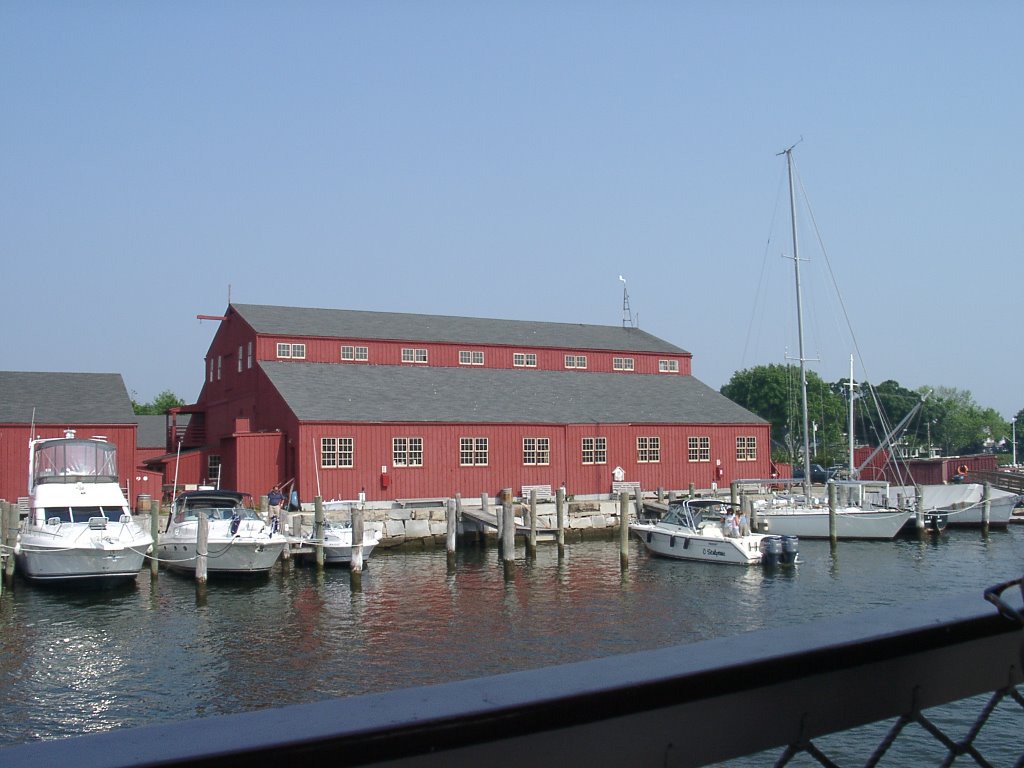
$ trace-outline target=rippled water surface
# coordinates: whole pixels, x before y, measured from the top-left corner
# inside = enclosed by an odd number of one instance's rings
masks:
[[[653,559],[631,541],[628,569],[621,571],[617,538],[569,544],[562,559],[554,545],[540,544],[536,559],[527,559],[521,546],[513,573],[507,580],[495,549],[472,546],[460,551],[454,573],[449,573],[444,548],[423,552],[375,550],[359,590],[352,590],[349,571],[278,565],[268,578],[246,581],[211,581],[201,595],[191,580],[165,572],[152,580],[147,569],[131,587],[103,592],[44,587],[16,580],[0,598],[0,746],[158,722],[175,721],[468,678],[697,641],[955,593],[976,591],[1019,576],[1024,568],[1024,525],[1005,531],[949,531],[936,538],[887,542],[841,542],[834,553],[826,542],[801,541],[802,564],[794,572]],[[995,749],[1018,750],[1022,719],[1018,708],[995,733]],[[858,735],[841,736],[856,750]]]

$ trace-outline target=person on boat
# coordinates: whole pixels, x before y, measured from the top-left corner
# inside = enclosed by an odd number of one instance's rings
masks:
[[[740,536],[745,536],[750,535],[751,531],[748,517],[744,509],[740,508],[737,513],[737,517],[739,533]]]
[[[271,516],[279,516],[284,499],[284,497],[278,485],[275,485],[268,494],[268,502],[270,509]]]
[[[740,524],[738,512],[733,508],[727,515],[725,521],[724,532],[727,537],[734,538],[738,538],[740,535]]]

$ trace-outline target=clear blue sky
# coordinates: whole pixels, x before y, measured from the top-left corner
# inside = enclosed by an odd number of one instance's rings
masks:
[[[783,361],[797,353],[793,281],[783,149],[803,139],[794,155],[824,250],[801,212],[808,365],[829,382],[847,375],[854,338],[861,351],[854,378],[963,389],[1008,419],[1024,406],[1019,300],[1024,250],[1024,4],[1017,2],[266,2],[16,2],[0,1],[0,230],[6,307],[2,327],[4,369],[118,372],[141,402],[168,388],[191,403],[203,385],[203,358],[217,326],[195,316],[223,313],[229,298],[238,302],[612,324],[623,322],[622,274],[640,327],[694,353],[694,375],[717,389],[742,368]],[[849,328],[825,276],[829,264],[849,316]]]

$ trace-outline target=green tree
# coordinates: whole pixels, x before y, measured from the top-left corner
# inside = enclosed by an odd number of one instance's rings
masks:
[[[735,373],[721,391],[723,395],[770,422],[774,457],[791,461],[803,451],[802,414],[799,366],[773,364],[765,366],[758,366]],[[807,371],[807,397],[811,448],[817,447],[817,455],[812,459],[823,463],[831,463],[843,441],[845,401],[813,371]]]
[[[165,390],[157,395],[151,403],[139,403],[133,399],[132,402],[133,408],[136,415],[159,415],[166,414],[170,408],[182,406],[187,403],[169,390]]]

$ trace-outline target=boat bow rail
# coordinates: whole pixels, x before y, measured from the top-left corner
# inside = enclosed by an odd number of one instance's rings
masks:
[[[0,762],[7,768],[67,764],[79,766],[269,766],[299,760],[336,765],[467,766],[520,766],[526,749],[533,765],[642,765],[698,766],[775,749],[782,763],[798,752],[822,752],[813,741],[825,735],[892,718],[896,721],[874,753],[884,752],[908,722],[922,722],[926,709],[995,691],[991,700],[1010,701],[1024,725],[1024,698],[1020,691],[1024,653],[1024,607],[1019,579],[990,589],[787,627],[554,667],[377,694],[17,746],[0,750]],[[965,743],[935,736],[952,753],[971,752],[989,708],[985,707]]]

